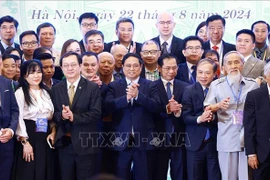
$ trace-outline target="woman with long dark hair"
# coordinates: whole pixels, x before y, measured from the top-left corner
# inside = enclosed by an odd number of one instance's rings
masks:
[[[54,141],[55,129],[51,120],[53,115],[54,109],[48,89],[42,82],[42,64],[36,60],[28,60],[23,63],[21,67],[21,72],[19,80],[19,87],[16,91],[15,94],[19,108],[20,113],[18,126],[16,132],[17,139],[18,141],[16,149],[17,150],[15,159],[13,175],[14,179],[25,180],[49,180],[53,179],[53,162],[52,153],[47,141],[48,140]]]

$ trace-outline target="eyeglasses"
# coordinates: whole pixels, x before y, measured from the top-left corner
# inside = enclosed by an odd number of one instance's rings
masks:
[[[16,28],[13,26],[8,26],[10,27],[4,26],[0,28],[2,29],[1,30],[5,31],[10,30],[14,30]]]
[[[100,44],[98,45],[103,44],[103,41],[101,40],[96,41],[90,40],[89,39],[88,44],[92,45],[95,44]]]
[[[81,25],[85,28],[89,27],[92,28],[96,26],[96,23],[82,23]]]
[[[160,23],[158,24],[165,25],[165,24],[170,25],[174,23],[171,21],[161,21],[157,23]]]
[[[79,64],[73,63],[71,64],[63,64],[63,66],[62,67],[66,69],[70,68],[68,67],[74,68]]]
[[[32,46],[33,47],[37,45],[39,43],[37,41],[34,41],[30,42],[23,42],[22,45],[24,47],[28,47]]]
[[[126,64],[124,65],[127,69],[131,69],[133,67],[135,69],[136,69],[140,68],[140,64]]]
[[[170,66],[166,67],[162,67],[164,71],[168,71],[167,72],[171,70],[175,71],[178,67],[176,66],[168,67]]]
[[[133,31],[133,29],[131,28],[129,29],[119,28],[119,32],[123,32],[121,33],[125,32],[132,33]]]
[[[148,54],[155,55],[160,51],[158,50],[152,50],[148,51],[142,51],[142,54],[145,56],[150,55]]]
[[[202,47],[200,46],[195,46],[197,47],[188,46],[190,47],[186,47],[185,50],[189,52],[193,52],[195,50],[197,52],[201,51],[202,49]]]
[[[212,32],[214,32],[216,30],[219,32],[223,31],[223,27],[209,27],[209,31]]]

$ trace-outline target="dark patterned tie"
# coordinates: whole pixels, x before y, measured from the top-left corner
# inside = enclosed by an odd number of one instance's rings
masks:
[[[170,86],[171,84],[171,82],[167,82],[166,86],[167,86],[166,92],[167,90],[167,95],[168,99],[171,99],[172,95]]]
[[[168,54],[167,47],[168,43],[165,41],[162,45],[162,55],[164,55]]]

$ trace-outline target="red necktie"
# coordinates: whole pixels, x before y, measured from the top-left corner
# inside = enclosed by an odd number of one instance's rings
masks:
[[[219,47],[215,45],[211,48],[216,51],[220,48]]]

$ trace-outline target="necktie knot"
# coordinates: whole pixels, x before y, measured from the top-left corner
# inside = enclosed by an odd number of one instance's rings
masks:
[[[163,41],[162,48],[162,55],[168,54],[167,47],[168,43],[165,41],[164,43]]]
[[[192,65],[194,66],[191,66],[191,68],[193,71],[196,70],[196,65]]]
[[[220,48],[219,47],[215,45],[211,48],[216,51]]]
[[[171,86],[171,82],[167,82],[166,87],[167,85],[167,95],[168,99],[171,99],[172,95],[171,91],[171,87],[169,86]]]

